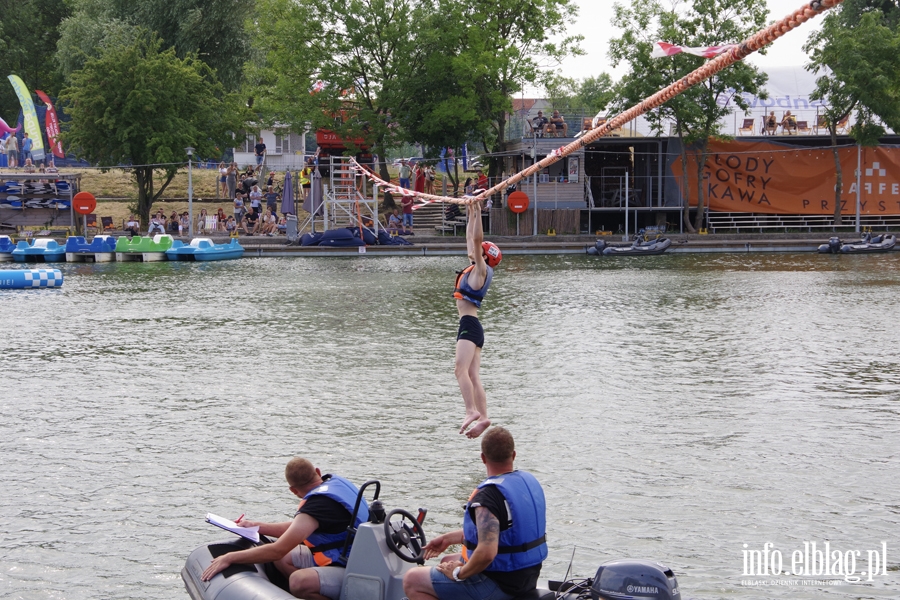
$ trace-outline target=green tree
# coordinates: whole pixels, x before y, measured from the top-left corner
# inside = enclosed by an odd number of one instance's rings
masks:
[[[623,36],[612,41],[610,55],[615,66],[624,60],[631,67],[620,83],[620,108],[634,104],[686,75],[704,63],[704,58],[684,54],[665,59],[651,59],[650,54],[654,42],[665,41],[686,46],[702,47],[740,42],[764,26],[768,12],[764,0],[694,0],[690,3],[674,0],[668,6],[657,0],[634,0],[630,8],[616,3],[614,21],[624,29]],[[682,149],[682,162],[685,179],[682,189],[685,196],[683,220],[688,231],[694,232],[700,228],[705,218],[705,200],[703,175],[708,155],[708,143],[711,138],[723,138],[723,118],[732,113],[729,100],[746,112],[749,108],[742,94],[746,93],[762,96],[760,89],[767,77],[746,61],[741,61],[675,98],[659,109],[645,115],[654,131],[663,135],[665,125],[673,121]],[[689,217],[689,198],[686,180],[688,151],[694,155],[698,178],[697,209],[693,224]]]
[[[328,126],[346,139],[361,138],[381,157],[402,140],[395,116],[405,113],[415,100],[407,84],[422,67],[424,52],[417,42],[419,29],[432,5],[411,0],[351,0],[337,3],[324,0],[259,0],[259,13],[268,16],[253,23],[254,54],[248,68],[248,79],[258,92],[253,107],[262,123],[283,122],[296,128]],[[307,93],[317,80],[325,86],[316,93]],[[387,165],[382,161],[379,172],[384,179],[388,177]]]
[[[862,145],[875,146],[885,131],[882,123],[888,124],[894,131],[900,130],[900,30],[900,6],[885,0],[849,0],[825,17],[822,28],[812,34],[804,48],[811,58],[807,68],[818,75],[815,92],[810,97],[824,101],[824,114],[831,138],[835,167],[835,200],[834,217],[836,225],[842,225],[841,204],[841,192],[843,188],[843,175],[837,147],[837,124],[856,110],[858,120],[851,130],[852,137]]]
[[[249,56],[250,42],[244,31],[244,20],[254,12],[254,3],[236,0],[143,0],[139,3],[122,0],[75,0],[73,13],[61,25],[57,56],[61,71],[66,76],[80,68],[88,58],[98,56],[105,47],[134,40],[137,29],[146,29],[156,33],[166,48],[173,47],[180,58],[195,56],[212,68],[228,90],[238,90],[243,80],[243,65]]]
[[[465,24],[464,34],[459,51],[474,71],[474,92],[478,100],[478,116],[491,127],[490,135],[479,140],[486,152],[505,149],[506,119],[511,109],[511,98],[526,85],[542,85],[553,76],[552,69],[568,56],[580,54],[579,44],[581,36],[565,36],[566,24],[577,18],[577,5],[571,0],[439,0],[439,11],[446,19]],[[491,161],[491,176],[497,175],[498,161]]]
[[[64,123],[63,142],[78,155],[105,168],[129,163],[138,189],[137,207],[143,224],[147,224],[152,205],[161,195],[185,160],[185,147],[195,147],[197,157],[220,156],[224,147],[231,142],[231,132],[240,129],[242,118],[235,96],[226,94],[221,83],[217,82],[208,66],[194,58],[179,59],[173,49],[161,51],[161,40],[146,32],[129,45],[109,46],[98,57],[88,59],[83,68],[71,74],[72,85],[59,97],[72,121]],[[153,178],[160,177],[158,185]]]
[[[6,78],[11,73],[21,77],[29,90],[41,89],[51,96],[56,96],[63,84],[52,58],[59,34],[60,22],[69,15],[69,9],[65,0],[0,0],[0,79],[0,115],[12,126],[21,108],[16,94]]]

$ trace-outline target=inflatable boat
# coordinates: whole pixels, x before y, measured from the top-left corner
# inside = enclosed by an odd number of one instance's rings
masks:
[[[30,289],[35,288],[58,287],[62,286],[64,278],[62,272],[56,269],[31,269],[27,270],[0,270],[0,289]]]
[[[374,498],[369,505],[370,520],[351,530],[342,554],[346,564],[340,600],[400,600],[405,597],[401,583],[405,572],[417,565],[424,564],[425,535],[422,525],[426,511],[420,508],[417,517],[402,509],[396,509],[387,514],[378,497],[381,483],[372,479],[361,487],[356,504],[357,510],[365,490],[375,484]],[[601,564],[592,578],[569,580],[541,582],[535,591],[513,600],[580,600],[587,597],[596,600],[624,600],[629,599],[682,600],[676,578],[671,569],[659,563],[641,560],[615,560]],[[214,558],[230,552],[249,548],[257,544],[243,537],[201,545],[190,554],[181,573],[186,589],[193,600],[292,600],[285,578],[273,564],[233,565],[206,582],[201,581],[201,575]],[[260,544],[271,543],[265,536],[260,536]],[[348,557],[346,547],[353,543]]]
[[[12,252],[16,247],[16,245],[9,236],[4,235],[0,235],[0,262],[9,262],[13,260]]]
[[[598,240],[594,247],[587,247],[587,253],[591,255],[622,256],[657,255],[662,254],[671,246],[671,240],[668,238],[657,238],[650,240],[645,240],[642,236],[638,236],[631,245],[619,246],[608,245],[605,240]]]
[[[237,259],[243,257],[244,249],[239,243],[237,239],[233,239],[227,244],[215,244],[210,238],[195,238],[187,245],[179,240],[175,240],[171,248],[166,251],[166,257],[171,261],[208,261]]]
[[[874,236],[869,232],[860,240],[848,242],[844,242],[838,237],[834,236],[830,238],[828,243],[818,246],[818,253],[849,254],[855,254],[887,252],[893,249],[896,244],[896,236],[889,234]]]
[[[173,246],[173,236],[166,234],[156,234],[153,238],[147,237],[135,237],[130,240],[124,236],[119,237],[115,249],[117,261],[137,261],[150,262],[167,260],[166,251]]]
[[[67,262],[111,262],[115,260],[115,251],[117,243],[116,239],[112,236],[108,235],[96,235],[89,244],[83,236],[71,236],[67,238],[65,249]]]
[[[17,262],[65,262],[65,248],[57,243],[54,239],[48,238],[36,238],[30,246],[27,241],[23,240],[19,241],[16,247],[12,252],[13,259]]]

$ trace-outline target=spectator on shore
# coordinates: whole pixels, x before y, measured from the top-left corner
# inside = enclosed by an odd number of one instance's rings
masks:
[[[36,171],[31,158],[26,158],[25,160],[23,169],[25,173],[35,173]]]
[[[549,124],[547,128],[547,132],[552,134],[556,137],[560,137],[559,133],[562,133],[562,137],[568,137],[567,130],[568,132],[568,125],[560,114],[558,110],[554,110],[553,114],[549,121]]]
[[[411,170],[406,160],[401,160],[401,164],[399,170],[399,179],[400,187],[407,189],[411,189],[410,180]]]
[[[777,129],[778,123],[775,115],[775,111],[771,111],[769,115],[766,119],[766,125],[765,123],[766,132],[770,135],[774,135]]]
[[[6,142],[6,151],[9,168],[18,168],[18,141],[15,134],[10,134]]]
[[[233,212],[235,221],[239,224],[243,219],[245,209],[243,193],[242,191],[238,190],[236,194],[233,202],[234,208]]]
[[[257,143],[254,148],[256,160],[257,169],[261,170],[267,153],[266,146],[262,137],[260,137]]]
[[[58,170],[55,164],[55,160],[51,158],[48,163],[45,170],[46,173],[58,173]]]
[[[536,137],[542,138],[544,134],[545,129],[549,121],[543,115],[542,111],[538,111],[537,116],[529,122],[533,132]]]
[[[388,219],[388,230],[389,234],[393,236],[398,234],[402,227],[402,219],[400,215],[399,210],[395,208],[392,212]]]
[[[276,171],[270,171],[266,183],[266,187],[274,187],[275,183],[275,179]]]
[[[262,210],[262,200],[263,194],[258,185],[254,184],[251,188],[249,195],[250,206],[251,210],[259,216]]]
[[[219,207],[216,214],[217,222],[217,228],[221,231],[226,231],[225,225],[227,221],[227,217],[222,207]]]
[[[29,136],[27,131],[23,133],[22,150],[22,158],[25,162],[26,167],[27,166],[32,157],[33,140]]]
[[[781,123],[783,130],[787,132],[790,136],[792,132],[797,133],[797,123],[796,116],[792,115],[791,111],[789,109],[785,114]]]
[[[220,192],[222,196],[226,198],[229,197],[228,192],[227,179],[229,171],[224,162],[220,162],[218,166],[219,174]]]
[[[179,226],[179,235],[184,235],[185,232],[190,232],[190,217],[188,211],[184,211],[181,215]]]
[[[478,171],[478,176],[476,184],[476,189],[483,190],[488,189],[489,185],[489,180],[485,173],[481,170]]]
[[[199,215],[197,219],[197,223],[196,232],[199,234],[208,234],[211,232],[207,230],[207,218],[208,216],[206,208],[202,208]]]
[[[402,215],[404,228],[408,227],[408,231],[412,232],[413,224],[413,208],[414,200],[413,196],[404,195],[401,200]]]
[[[148,236],[152,236],[156,233],[161,234],[165,234],[165,217],[161,209],[151,218],[148,230]]]
[[[227,195],[224,195],[225,198],[234,198],[237,185],[237,176],[238,170],[236,162],[232,162],[227,169],[226,178]]]
[[[276,219],[275,215],[271,209],[267,208],[263,216],[259,225],[259,233],[262,235],[273,236],[276,231]]]
[[[425,193],[430,195],[434,195],[435,191],[435,182],[436,176],[434,167],[429,165],[425,170]]]
[[[131,237],[140,236],[140,224],[133,213],[126,222],[124,229]]]
[[[232,235],[236,232],[237,228],[236,222],[233,216],[229,216],[225,222],[224,228],[226,232]]]
[[[266,206],[267,209],[271,210],[273,215],[277,214],[277,205],[279,198],[279,194],[275,192],[273,186],[269,185],[267,188],[267,193],[265,194]]]
[[[414,191],[421,193],[424,193],[425,187],[425,171],[420,163],[416,163],[415,168],[414,187]]]
[[[464,186],[464,195],[469,196],[474,195],[475,186],[471,177],[467,177],[465,181]]]
[[[179,233],[180,223],[179,217],[177,211],[173,211],[169,217],[167,224],[167,229],[170,234],[174,234]]]
[[[255,211],[251,210],[245,214],[240,227],[248,236],[258,232],[259,220],[259,216]]]
[[[309,158],[306,162],[306,166],[300,172],[298,178],[300,189],[300,199],[301,201],[305,200],[308,196],[311,185],[312,169],[313,159]]]

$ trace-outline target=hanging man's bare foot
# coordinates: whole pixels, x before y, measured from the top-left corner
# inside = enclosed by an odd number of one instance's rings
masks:
[[[460,435],[461,434],[465,433],[467,428],[481,418],[481,414],[477,411],[469,412],[467,410],[465,419],[459,431]]]
[[[466,433],[466,436],[471,439],[474,439],[481,435],[491,424],[491,421],[488,419],[483,419],[474,424]]]

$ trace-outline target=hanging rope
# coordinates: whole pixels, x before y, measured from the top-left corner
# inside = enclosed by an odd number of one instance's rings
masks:
[[[593,128],[574,142],[554,150],[544,159],[509,177],[491,188],[471,197],[456,198],[425,194],[405,189],[383,180],[351,159],[351,165],[370,180],[386,190],[396,194],[415,197],[424,203],[441,202],[467,204],[480,200],[509,187],[553,164],[642,115],[662,105],[692,87],[710,78],[717,73],[755,52],[825,11],[840,4],[845,0],[814,0],[781,20],[764,29],[722,54],[706,63],[683,78],[598,126],[598,117],[592,121]]]

